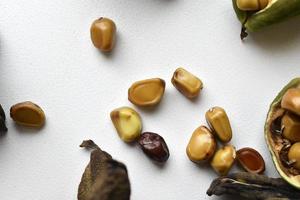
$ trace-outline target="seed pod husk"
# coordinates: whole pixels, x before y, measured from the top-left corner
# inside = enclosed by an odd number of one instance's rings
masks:
[[[13,105],[10,109],[10,115],[11,117],[17,124],[25,126],[34,127],[41,127],[44,125],[46,117],[45,118],[45,114],[41,107],[34,103],[29,101],[25,101],[27,102],[23,102]]]
[[[245,199],[268,200],[295,200],[299,199],[300,195],[300,191],[292,187],[288,184],[281,178],[271,178],[263,175],[259,175],[245,172],[236,173],[221,177],[216,179],[211,183],[210,187],[207,191],[207,195],[211,196],[214,195],[220,196],[223,195],[233,195],[241,198],[237,199]]]
[[[130,88],[128,90],[128,100],[132,103],[137,106],[146,107],[150,107],[159,104],[164,94],[165,88],[165,81],[159,78],[154,78],[150,79],[147,79],[138,81],[132,84]]]
[[[116,26],[114,22],[111,19],[102,17],[93,22],[93,23],[90,30],[91,34],[91,39],[95,47],[99,49],[104,52],[108,52],[112,50],[115,44],[116,32]]]
[[[247,147],[245,148],[239,149],[237,152],[237,160],[242,167],[248,172],[252,173],[259,174],[263,173],[265,170],[265,163],[263,158],[260,154],[259,152],[252,148]]]
[[[213,135],[210,130],[207,127],[203,126],[198,127],[193,133],[187,146],[186,151],[188,158],[193,162],[197,163],[201,163],[210,159],[214,154],[216,150],[217,146],[216,141]]]
[[[4,111],[0,103],[0,132],[6,132],[7,130],[6,123],[5,125],[6,116]]]
[[[282,130],[278,129],[278,125],[273,125],[279,123],[282,118],[287,111],[281,107],[282,98],[287,91],[292,88],[300,88],[300,78],[296,78],[286,85],[279,93],[271,104],[269,111],[267,115],[264,132],[267,145],[272,157],[273,163],[274,161],[275,166],[281,177],[293,186],[300,189],[300,170],[294,168],[291,162],[289,162],[288,156],[288,152],[291,146],[291,141],[285,139],[282,134]],[[274,130],[274,126],[276,130]]]
[[[216,106],[208,110],[205,115],[206,120],[213,132],[221,142],[226,143],[228,143],[232,138],[232,131],[229,119],[224,109]]]
[[[88,149],[92,149],[90,161],[85,170],[80,182],[78,190],[78,200],[129,200],[130,198],[131,189],[126,166],[122,163],[115,160],[107,152],[103,151],[91,140],[86,140],[79,146]]]
[[[247,37],[246,31],[253,32],[261,30],[263,28],[268,26],[285,20],[291,17],[296,16],[300,14],[300,0],[270,0],[268,6],[261,10],[255,12],[251,12],[240,10],[237,5],[237,0],[232,0],[234,9],[238,18],[240,21],[242,25],[242,35],[241,33],[242,40],[246,35]]]

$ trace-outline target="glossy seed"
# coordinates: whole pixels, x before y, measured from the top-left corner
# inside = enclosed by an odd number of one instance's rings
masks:
[[[13,105],[10,109],[10,115],[11,117],[17,124],[25,126],[36,127],[40,127],[44,125],[45,121],[45,116],[44,112],[41,108],[41,107],[34,103],[29,101],[24,102]]]
[[[149,79],[138,81],[132,84],[128,91],[128,100],[137,106],[147,107],[148,106],[154,106],[158,104],[161,100],[163,96],[165,89],[165,81],[159,78],[152,78],[154,79]]]
[[[281,123],[283,132],[283,136],[291,142],[293,143],[296,142],[300,142],[300,116],[295,115],[295,114],[290,113],[286,113],[283,117]]]
[[[242,167],[247,171],[252,173],[259,174],[263,173],[265,170],[265,163],[263,157],[260,155],[261,154],[254,149],[250,148],[243,148],[237,151],[237,160]]]
[[[172,83],[176,88],[179,91],[185,96],[189,98],[194,98],[198,96],[200,92],[200,91],[203,87],[203,83],[202,82],[199,78],[195,76],[191,73],[182,68],[178,68],[174,73],[171,81]]]
[[[138,141],[139,144],[144,153],[150,158],[157,162],[158,162],[162,163],[167,161],[169,157],[169,150],[165,141],[161,136],[155,133],[150,132],[146,132],[142,134]]]
[[[142,122],[140,116],[134,109],[127,107],[123,107],[113,110],[110,114],[110,116],[119,136],[123,141],[128,142],[132,142],[138,139],[141,133],[142,129]]]
[[[296,142],[298,143],[293,144],[289,150],[288,155],[289,162],[292,163],[292,166],[297,169],[300,170],[300,142]]]
[[[116,30],[116,26],[114,22],[110,19],[101,17],[101,18],[94,21],[92,25],[90,30],[91,34],[91,39],[95,47],[105,52],[110,51],[112,50],[115,44]]]
[[[237,0],[237,6],[240,10],[247,11],[255,11],[263,9],[268,6],[269,0]]]
[[[283,95],[281,103],[281,107],[294,113],[298,115],[300,115],[300,88],[290,88],[292,89],[288,89],[286,93]]]
[[[186,151],[188,158],[192,161],[196,163],[200,163],[207,160],[211,158],[215,152],[217,145],[214,137],[210,130],[207,127],[203,126],[198,127],[193,133],[187,146]]]
[[[231,145],[227,145],[223,147],[216,152],[211,162],[211,165],[216,172],[221,175],[227,175],[229,171],[233,165],[236,158],[236,153],[235,148]]]
[[[207,111],[205,116],[207,122],[211,128],[214,134],[218,135],[217,136],[222,142],[227,143],[232,139],[232,131],[230,123],[227,115],[224,109],[220,107],[213,107]]]

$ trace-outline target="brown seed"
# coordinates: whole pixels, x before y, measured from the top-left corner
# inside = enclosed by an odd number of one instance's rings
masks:
[[[18,124],[26,126],[35,127],[40,127],[44,125],[45,121],[45,115],[43,111],[38,105],[28,101],[25,102],[19,103],[12,106],[10,110],[10,115],[13,120]]]
[[[282,119],[281,123],[283,132],[283,136],[291,142],[293,143],[296,142],[300,142],[300,117],[292,113],[286,113],[282,118]]]
[[[281,107],[294,113],[298,115],[300,115],[300,88],[290,88],[292,89],[288,89],[286,93],[283,95],[281,103]]]
[[[116,27],[115,23],[110,19],[101,17],[101,18],[94,21],[92,25],[90,30],[91,34],[91,39],[95,47],[105,52],[110,51],[113,49],[115,43]]]
[[[182,68],[178,68],[174,73],[171,81],[172,83],[177,89],[179,91],[184,95],[189,98],[194,98],[198,96],[200,92],[200,91],[203,87],[203,84],[201,80],[200,79],[189,72]]]
[[[240,165],[247,171],[252,173],[259,174],[263,173],[265,170],[265,163],[263,157],[255,150],[251,148],[243,148],[237,151],[237,159]]]
[[[186,152],[190,160],[197,163],[201,163],[202,161],[206,161],[212,157],[217,147],[216,142],[214,137],[208,128],[204,126],[201,126],[195,130],[192,135],[186,149]]]
[[[139,144],[143,151],[147,156],[155,161],[162,163],[167,161],[169,157],[169,150],[165,141],[161,136],[155,133],[149,132],[144,132],[139,139]]]
[[[205,115],[207,123],[208,123],[212,130],[214,134],[216,134],[219,139],[224,143],[225,143],[229,142],[232,138],[232,131],[230,123],[227,115],[224,109],[220,107],[213,107],[207,111]]]
[[[157,105],[161,100],[163,96],[165,89],[165,81],[159,78],[152,78],[154,79],[149,79],[138,81],[132,84],[128,91],[128,97],[129,101],[138,106],[140,106],[144,107]]]
[[[216,172],[221,175],[227,175],[229,171],[233,165],[236,158],[236,153],[235,148],[231,145],[227,145],[223,147],[216,152],[212,160],[211,165]]]

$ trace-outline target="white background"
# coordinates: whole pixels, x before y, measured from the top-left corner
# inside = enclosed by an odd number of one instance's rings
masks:
[[[299,75],[300,30],[299,17],[282,24],[270,27],[259,33],[251,35],[245,42],[241,42],[239,37],[240,27],[232,8],[231,1],[153,0],[52,0],[46,1],[34,0],[0,0],[0,101],[4,108],[8,117],[7,124],[10,131],[0,139],[0,188],[1,200],[67,200],[76,199],[78,185],[85,167],[89,160],[89,152],[78,147],[83,139],[92,139],[117,159],[127,164],[132,185],[132,200],[171,200],[224,199],[216,197],[207,197],[205,193],[216,174],[207,166],[199,167],[189,161],[185,153],[185,148],[194,129],[205,122],[204,113],[211,107],[217,105],[225,108],[231,121],[234,134],[232,142],[238,149],[247,146],[257,149],[266,160],[268,175],[277,177],[263,138],[263,126],[269,104],[281,88],[291,79]],[[127,99],[127,89],[134,81],[158,76],[166,80],[166,92],[162,101],[158,108],[152,111],[137,109],[141,114],[145,131],[152,131],[161,134],[169,145],[171,156],[165,167],[160,167],[152,163],[137,146],[127,145],[119,139],[110,120],[109,114],[112,109],[122,106],[133,106]],[[47,116],[47,125],[41,130],[33,130],[16,126],[9,117],[9,109],[11,105],[26,100],[34,101],[43,108]],[[94,48],[90,40],[89,28],[93,20],[102,16],[110,17],[116,22],[118,30],[117,44],[112,54],[104,55]],[[169,82],[174,70],[181,65],[201,78],[205,86],[200,98],[192,102],[180,94]]]

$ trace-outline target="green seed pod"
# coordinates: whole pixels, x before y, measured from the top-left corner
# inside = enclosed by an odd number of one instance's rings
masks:
[[[293,186],[300,189],[300,169],[297,169],[294,164],[293,155],[290,151],[293,142],[297,141],[293,135],[294,129],[298,125],[294,122],[299,120],[300,116],[293,115],[293,118],[299,118],[297,119],[286,119],[287,115],[286,115],[289,111],[282,106],[282,102],[283,98],[288,90],[292,88],[300,88],[300,78],[295,78],[297,79],[292,80],[288,85],[283,88],[271,104],[267,117],[265,125],[265,137],[267,145],[272,157],[275,166],[281,177]],[[286,130],[283,126],[290,126]]]
[[[268,26],[285,20],[289,18],[300,14],[300,0],[270,0],[269,4],[264,9],[253,12],[244,11],[238,8],[237,1],[238,0],[232,0],[234,9],[238,18],[242,24],[243,26],[241,35],[242,39],[247,36],[247,35],[246,31],[253,32],[257,31],[263,28]]]

